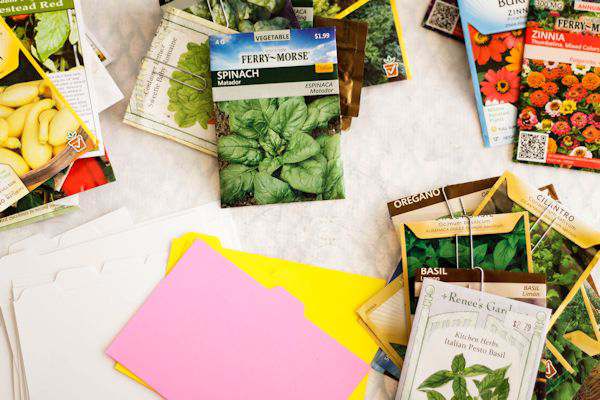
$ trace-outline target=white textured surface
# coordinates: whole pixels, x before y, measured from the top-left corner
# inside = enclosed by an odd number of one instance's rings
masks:
[[[582,172],[516,164],[511,161],[509,147],[489,149],[483,148],[463,44],[421,28],[420,24],[427,6],[427,0],[404,0],[399,6],[413,79],[407,82],[393,83],[364,90],[360,117],[354,121],[352,130],[344,136],[343,147],[347,200],[339,201],[239,208],[234,213],[243,246],[248,251],[385,278],[397,263],[399,248],[387,212],[386,201],[434,187],[497,175],[509,168],[538,186],[553,182],[563,202],[579,214],[597,224],[600,219],[600,175]],[[216,160],[175,143],[132,128],[121,122],[126,105],[125,100],[104,112],[101,119],[108,149],[118,179],[116,183],[80,195],[82,211],[0,234],[0,253],[11,242],[35,233],[56,234],[125,205],[138,222],[218,199],[218,173]],[[139,61],[146,51],[160,18],[158,0],[85,0],[83,5],[87,24],[116,60],[108,68],[128,100],[137,74]]]

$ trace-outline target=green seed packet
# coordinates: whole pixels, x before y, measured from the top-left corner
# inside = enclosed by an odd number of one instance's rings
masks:
[[[589,226],[586,220],[574,214],[564,205],[535,189],[510,172],[505,172],[485,198],[473,215],[478,215],[525,210],[529,212],[533,250],[533,272],[546,274],[548,283],[547,304],[554,312],[551,320],[545,357],[547,377],[547,398],[554,400],[584,399],[589,400],[600,398],[600,345],[600,294],[591,276],[600,263],[600,231]]]
[[[340,155],[340,105],[335,28],[309,28],[301,30],[285,30],[210,36],[211,77],[215,110],[218,155],[220,168],[221,207],[230,207],[306,201],[344,199],[343,170]]]

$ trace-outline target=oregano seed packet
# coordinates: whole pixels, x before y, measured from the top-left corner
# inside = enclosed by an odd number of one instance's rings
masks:
[[[340,103],[335,28],[310,28],[301,30],[286,30],[210,36],[211,77],[215,107],[218,155],[220,170],[221,207],[229,207],[321,200],[343,199],[345,195],[340,147]]]

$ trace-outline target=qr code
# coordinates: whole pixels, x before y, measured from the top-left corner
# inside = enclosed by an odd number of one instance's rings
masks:
[[[457,6],[441,0],[434,0],[431,11],[426,23],[430,27],[438,29],[449,34],[453,33],[459,20],[459,9]]]
[[[548,146],[548,134],[544,133],[530,132],[519,132],[519,137],[516,160],[523,161],[545,163],[546,161]]]

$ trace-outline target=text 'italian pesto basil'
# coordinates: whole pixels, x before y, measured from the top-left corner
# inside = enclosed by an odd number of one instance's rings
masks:
[[[215,35],[210,37],[211,78],[215,108],[217,143],[220,171],[221,206],[228,207],[306,201],[344,199],[343,170],[340,155],[340,105],[335,30],[331,28],[310,29]]]

